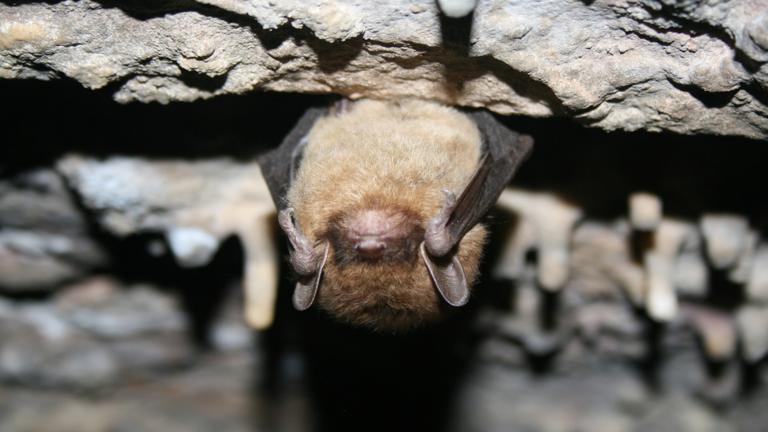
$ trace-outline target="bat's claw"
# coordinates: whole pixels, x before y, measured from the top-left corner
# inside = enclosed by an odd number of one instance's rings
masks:
[[[437,257],[441,257],[447,255],[452,248],[452,242],[449,233],[447,229],[447,225],[456,206],[456,197],[454,193],[444,188],[445,200],[443,206],[437,216],[433,217],[429,222],[425,234],[425,246],[430,255]]]
[[[320,265],[321,255],[316,252],[311,241],[302,233],[294,218],[294,208],[287,208],[280,211],[278,215],[278,222],[280,226],[286,234],[293,249],[290,254],[290,261],[295,271],[302,276],[308,276],[316,273]]]

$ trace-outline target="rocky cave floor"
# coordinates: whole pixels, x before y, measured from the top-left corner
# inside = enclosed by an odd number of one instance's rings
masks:
[[[706,285],[679,291],[680,315],[661,324],[643,306],[632,301],[632,291],[590,265],[605,259],[596,246],[617,236],[611,221],[626,216],[627,192],[649,189],[661,197],[666,212],[693,223],[705,212],[743,216],[759,244],[766,231],[768,214],[762,189],[767,174],[760,168],[768,153],[763,143],[741,139],[595,132],[562,121],[510,119],[510,126],[534,135],[538,143],[536,153],[517,181],[522,188],[565,196],[587,215],[573,232],[571,278],[559,294],[544,293],[535,280],[536,256],[528,256],[516,281],[485,281],[472,309],[446,324],[463,329],[445,336],[442,328],[405,337],[373,336],[330,323],[316,311],[299,316],[280,300],[275,327],[265,332],[252,332],[243,324],[240,281],[244,256],[237,238],[226,239],[208,264],[190,269],[176,263],[161,232],[136,232],[120,237],[107,230],[55,164],[72,151],[104,160],[120,154],[150,161],[181,160],[191,163],[221,156],[244,162],[279,140],[307,105],[320,99],[307,96],[258,94],[187,104],[127,106],[111,103],[107,92],[88,92],[70,85],[23,82],[1,83],[0,91],[15,109],[7,118],[0,158],[0,431],[228,431],[385,430],[403,422],[423,430],[490,431],[768,431],[768,368],[768,311],[762,285],[709,265]],[[503,247],[491,246],[487,262]],[[505,216],[497,214],[494,224],[502,226]]]
[[[308,391],[303,359],[296,351],[281,354],[277,383],[269,383],[263,372],[270,369],[259,341],[243,324],[237,301],[230,301],[226,312],[212,328],[211,346],[203,350],[195,349],[183,324],[184,315],[172,297],[148,286],[118,287],[107,300],[103,291],[117,288],[109,280],[98,278],[67,289],[60,295],[74,297],[80,304],[67,300],[2,300],[0,314],[3,329],[0,347],[0,431],[92,432],[113,431],[316,431],[314,420],[316,402]],[[503,335],[485,333],[462,380],[447,431],[719,431],[764,431],[768,422],[768,393],[756,381],[766,381],[766,370],[752,369],[750,377],[730,377],[713,390],[702,364],[702,358],[689,334],[668,338],[664,348],[669,352],[656,380],[650,380],[639,366],[614,353],[589,353],[581,343],[572,343],[551,367],[537,372],[522,350]],[[115,328],[136,329],[122,334],[108,334]],[[146,304],[156,305],[148,315]],[[369,430],[380,430],[373,423]]]

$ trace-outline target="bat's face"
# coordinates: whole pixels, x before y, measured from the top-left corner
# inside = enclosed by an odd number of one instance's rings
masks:
[[[424,229],[419,222],[418,216],[407,209],[380,206],[356,209],[344,212],[332,218],[328,223],[329,229],[325,236],[331,242],[331,246],[334,252],[334,262],[341,266],[354,263],[363,264],[399,263],[413,261],[417,255],[417,249],[424,236]]]
[[[436,290],[424,264],[419,256],[419,246],[424,239],[425,227],[428,221],[420,218],[418,214],[407,208],[371,208],[362,207],[343,212],[330,221],[327,236],[331,250],[318,294],[317,301],[321,308],[344,321],[381,330],[392,331],[404,330],[439,319],[447,308]],[[474,278],[483,243],[484,230],[479,226],[470,232],[460,246],[460,254],[465,271],[470,279]]]

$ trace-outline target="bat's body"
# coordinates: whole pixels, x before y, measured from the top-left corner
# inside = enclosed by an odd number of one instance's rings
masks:
[[[373,101],[363,101],[353,104],[347,113],[319,119],[311,130],[295,180],[288,192],[288,204],[295,209],[296,221],[311,242],[330,241],[331,247],[317,301],[320,307],[334,315],[357,324],[386,328],[401,328],[436,319],[440,313],[440,298],[424,265],[419,258],[419,247],[430,219],[440,211],[445,199],[442,189],[460,192],[475,170],[481,154],[481,141],[478,129],[470,119],[453,109],[425,102],[411,101],[395,104]],[[459,255],[469,280],[474,278],[484,239],[484,230],[479,224],[465,236],[459,248]]]
[[[334,109],[302,120],[283,146],[282,153],[261,164],[266,167],[273,165],[290,153],[291,175],[275,171],[274,178],[290,179],[288,187],[273,181],[272,190],[281,209],[280,223],[293,245],[291,261],[300,278],[294,297],[296,308],[305,309],[315,302],[331,315],[350,323],[388,331],[402,330],[438,319],[445,308],[440,297],[456,307],[469,299],[469,289],[475,277],[484,242],[485,228],[477,222],[496,198],[530,145],[519,154],[508,151],[491,152],[484,143],[485,134],[478,127],[478,120],[454,109],[432,103],[412,100],[396,103],[367,100],[338,106]],[[497,126],[490,136],[504,135]]]

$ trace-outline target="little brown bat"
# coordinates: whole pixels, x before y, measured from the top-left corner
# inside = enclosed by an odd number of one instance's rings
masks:
[[[279,223],[291,244],[290,261],[299,278],[293,296],[294,307],[303,311],[315,302],[331,315],[343,321],[384,331],[400,331],[439,319],[446,309],[441,303],[459,307],[468,301],[485,240],[486,229],[479,223],[532,148],[532,138],[512,132],[486,112],[465,113],[436,103],[414,100],[396,102],[344,100],[329,108],[310,108],[279,147],[260,159],[262,170],[279,211]]]

